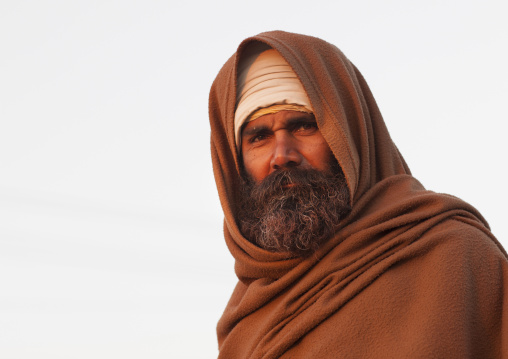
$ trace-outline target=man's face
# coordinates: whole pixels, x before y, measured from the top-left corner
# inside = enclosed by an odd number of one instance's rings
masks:
[[[275,114],[263,116],[247,124],[242,133],[242,151],[245,174],[238,219],[241,230],[245,237],[262,248],[277,252],[290,252],[296,255],[307,255],[318,249],[320,245],[334,235],[342,220],[350,212],[348,187],[343,173],[317,126],[313,115],[294,111],[282,111]]]
[[[246,172],[257,184],[270,174],[279,170],[292,168],[313,169],[325,172],[330,170],[330,159],[332,155],[330,148],[319,130],[312,114],[295,111],[281,111],[274,114],[267,114],[247,123],[242,132],[241,146],[244,168]]]

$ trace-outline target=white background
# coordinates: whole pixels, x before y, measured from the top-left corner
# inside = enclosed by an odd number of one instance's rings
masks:
[[[318,36],[340,47],[357,66],[369,83],[395,141],[415,175],[428,189],[457,195],[479,208],[499,239],[508,248],[506,165],[506,136],[508,84],[508,29],[506,1],[264,1],[249,2],[233,1],[54,1],[0,0],[0,358],[214,358],[217,354],[215,327],[235,283],[233,263],[222,236],[222,216],[211,169],[207,104],[209,87],[220,68],[243,38],[263,31],[278,29]]]

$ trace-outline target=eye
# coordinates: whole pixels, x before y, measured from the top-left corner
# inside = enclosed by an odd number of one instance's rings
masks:
[[[316,131],[317,129],[317,124],[314,122],[304,122],[295,126],[295,132],[297,132],[303,134],[310,134]]]
[[[259,132],[248,139],[248,142],[251,143],[258,143],[268,139],[269,135],[266,131],[261,131]]]
[[[257,135],[252,137],[249,141],[251,143],[253,143],[261,141],[266,138],[266,136],[261,134],[262,135]]]

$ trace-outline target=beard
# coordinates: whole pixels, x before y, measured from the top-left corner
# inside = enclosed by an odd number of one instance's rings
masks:
[[[343,172],[334,157],[329,171],[325,172],[313,169],[301,169],[296,167],[285,170],[277,171],[268,176],[261,183],[256,183],[250,178],[246,180],[243,187],[240,206],[239,225],[244,236],[250,241],[260,247],[273,252],[289,252],[298,256],[307,256],[316,251],[320,245],[334,235],[339,227],[341,222],[351,211],[349,190]]]

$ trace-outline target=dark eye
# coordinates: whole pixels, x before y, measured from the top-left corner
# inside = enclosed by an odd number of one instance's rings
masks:
[[[252,136],[248,141],[250,143],[255,143],[260,142],[267,139],[268,138],[268,134],[263,132],[261,132],[257,134]]]
[[[310,133],[314,132],[317,128],[317,124],[314,122],[306,122],[304,123],[298,124],[298,126],[296,126],[295,131],[299,133]]]
[[[258,142],[264,139],[266,137],[263,135],[256,135],[251,138],[249,142],[252,143]]]

